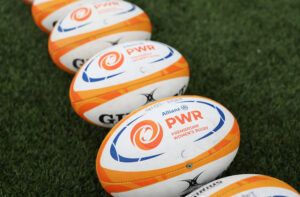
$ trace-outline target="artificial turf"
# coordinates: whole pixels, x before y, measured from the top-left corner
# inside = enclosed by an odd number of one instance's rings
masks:
[[[189,61],[192,73],[187,94],[203,95],[219,101],[232,111],[239,123],[241,131],[241,146],[236,158],[224,176],[245,173],[256,173],[269,175],[284,180],[300,191],[300,57],[300,0],[294,0],[236,0],[226,1],[192,0],[134,0],[134,2],[144,9],[152,19],[154,30],[153,39],[169,44],[179,50]],[[0,113],[0,196],[107,196],[98,182],[95,170],[95,158],[101,142],[108,131],[86,123],[74,113],[69,102],[68,91],[72,77],[56,68],[49,58],[47,50],[47,35],[41,32],[34,24],[30,14],[30,9],[19,0],[2,0],[0,11]]]

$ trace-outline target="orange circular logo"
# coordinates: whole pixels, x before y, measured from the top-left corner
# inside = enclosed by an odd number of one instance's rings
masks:
[[[91,13],[91,9],[83,7],[84,8],[79,8],[72,12],[71,17],[72,20],[78,21],[80,22],[85,20],[89,18],[90,17],[92,12]]]
[[[99,66],[104,69],[107,70],[114,70],[118,68],[122,65],[124,61],[124,55],[117,52],[109,52],[101,57],[99,61]]]
[[[151,120],[144,120],[135,125],[132,130],[130,136],[132,144],[143,150],[150,150],[156,148],[160,143],[162,139],[163,135],[163,131],[161,125],[160,125],[155,122]]]

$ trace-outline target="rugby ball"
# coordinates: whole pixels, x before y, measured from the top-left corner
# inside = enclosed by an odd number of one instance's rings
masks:
[[[300,197],[299,193],[289,185],[277,179],[268,176],[252,174],[246,174],[242,175],[237,175],[224,178],[216,180],[201,187],[185,197],[216,197],[220,196],[225,197]]]
[[[32,16],[37,26],[43,31],[47,33],[51,33],[50,32],[53,28],[59,19],[60,19],[70,12],[70,11],[79,7],[83,4],[92,0],[35,0],[32,6]],[[26,0],[29,1],[31,0]]]
[[[50,36],[49,43],[49,52],[52,59],[57,66],[68,73],[75,73],[83,63],[98,52],[108,47],[129,41],[138,40],[148,40],[151,36],[151,23],[145,12],[137,6],[129,2],[117,0],[97,0],[86,4],[68,14],[67,16],[57,23]]]
[[[158,42],[150,41],[133,41],[111,47],[102,51],[89,60],[77,73],[72,82],[70,89],[70,99],[73,107],[77,114],[87,121],[94,124],[104,127],[111,127],[133,110],[148,103],[163,98],[183,94],[187,87],[189,79],[189,65],[183,56],[173,48],[167,45]]]
[[[155,196],[170,197],[177,197],[184,196],[200,186],[214,179],[227,169],[234,158],[238,150],[240,138],[240,134],[238,124],[233,115],[224,107],[220,104],[207,98],[196,96],[178,96],[164,99],[147,105],[131,113],[117,124],[108,134],[101,145],[96,160],[96,166],[98,177],[104,189],[113,196],[126,197],[151,197]]]

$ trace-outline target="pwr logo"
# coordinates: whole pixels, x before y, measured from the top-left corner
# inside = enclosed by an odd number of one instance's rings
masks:
[[[179,115],[174,116],[170,118],[165,119],[165,121],[169,129],[170,129],[174,128],[172,127],[178,124],[183,125],[184,125],[193,121],[198,121],[196,120],[204,119],[201,112],[197,110],[193,111],[191,111],[186,113],[182,113]]]
[[[153,45],[145,45],[141,46],[138,46],[130,48],[129,48],[126,50],[128,55],[135,55],[139,54],[143,52],[147,52],[151,51],[156,50],[155,46]]]
[[[136,147],[143,151],[152,150],[160,144],[163,137],[163,131],[161,125],[151,120],[139,120],[142,116],[132,122],[128,123],[125,128],[129,127],[132,123],[136,121],[135,126],[131,130],[130,136],[130,140],[134,147]],[[132,157],[132,155],[121,154],[120,149],[124,149],[124,147],[119,145],[119,139],[122,138],[122,134],[127,130],[122,128],[117,135],[113,139],[110,149],[110,155],[115,161],[127,163],[140,162],[153,159],[165,153],[146,155],[142,154],[137,157]]]
[[[161,125],[151,120],[143,120],[135,125],[132,130],[131,133],[130,137],[132,144],[140,149],[145,151],[153,149],[157,147],[160,143],[163,137],[163,131]]]
[[[62,33],[64,32],[68,32],[76,30],[80,28],[82,28],[90,24],[93,21],[89,20],[92,14],[92,10],[90,8],[82,7],[73,11],[70,16],[70,19],[76,23],[72,24],[67,20],[61,20],[58,25],[57,31]],[[66,21],[68,22],[65,22]]]
[[[98,61],[99,68],[103,70],[112,71],[117,69],[122,65],[124,61],[124,55],[113,51],[113,52],[109,52],[101,56],[99,59],[95,60],[97,64]],[[93,76],[93,72],[88,72],[89,69],[91,65],[94,61],[94,59],[90,61],[85,68],[82,74],[82,77],[83,81],[90,83],[96,83],[101,81],[110,80],[115,77],[117,77],[124,73],[124,71],[114,72],[109,72],[109,74],[103,74],[100,72],[97,77],[91,76],[92,74]]]
[[[84,21],[90,17],[92,12],[91,9],[83,7],[81,8],[79,8],[72,12],[71,17],[71,19],[77,22],[81,22]]]
[[[114,51],[112,52],[110,52],[104,55],[99,59],[99,63],[98,63],[101,69],[102,68],[106,70],[110,70],[109,71],[117,69],[123,64],[124,60],[124,55]]]
[[[109,1],[111,2],[107,2],[99,3],[94,6],[96,9],[100,8],[104,8],[116,6],[119,6],[119,2],[117,1]]]

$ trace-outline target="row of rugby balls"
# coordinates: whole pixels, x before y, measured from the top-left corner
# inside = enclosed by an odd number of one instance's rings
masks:
[[[82,118],[91,123],[105,127],[113,127],[101,145],[96,161],[96,167],[98,176],[103,188],[113,196],[184,196],[190,193],[191,196],[229,196],[247,193],[255,194],[270,195],[275,191],[277,195],[299,196],[291,187],[267,177],[256,175],[246,175],[218,180],[204,186],[192,193],[195,189],[219,176],[223,171],[227,169],[234,158],[239,147],[240,135],[238,124],[233,115],[222,105],[212,100],[196,96],[177,96],[184,93],[187,87],[189,79],[189,67],[187,62],[181,54],[170,46],[155,41],[141,41],[150,39],[151,31],[151,24],[149,19],[143,11],[135,5],[121,0],[35,0],[32,9],[33,16],[38,26],[46,32],[52,31],[49,40],[49,52],[54,62],[62,69],[70,73],[74,73],[79,69],[72,82],[70,90],[70,98],[73,108]],[[255,191],[258,186],[260,191]]]
[[[35,0],[32,7],[32,14],[36,23],[42,30],[51,31],[49,42],[49,53],[56,65],[69,73],[76,73],[70,89],[70,99],[73,107],[77,114],[87,121],[97,125],[110,128],[131,111],[149,102],[167,97],[183,94],[187,87],[189,79],[189,65],[181,54],[170,46],[157,42],[149,41],[151,34],[151,23],[149,18],[142,9],[131,3],[119,0],[88,0],[84,1],[48,0]]]

